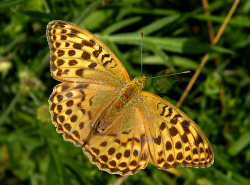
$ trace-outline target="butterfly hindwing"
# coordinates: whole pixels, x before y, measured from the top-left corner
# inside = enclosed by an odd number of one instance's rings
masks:
[[[146,139],[145,130],[143,124],[143,117],[140,110],[132,104],[129,105],[120,112],[116,114],[115,118],[110,122],[108,127],[103,131],[94,135],[84,147],[83,150],[85,154],[89,156],[91,163],[96,164],[100,170],[105,170],[112,174],[129,175],[136,173],[138,170],[143,169],[147,166],[149,158],[149,154],[148,147]]]
[[[93,131],[93,128],[98,119],[102,116],[104,111],[109,105],[116,97],[116,92],[113,88],[106,85],[95,84],[79,83],[69,83],[65,82],[60,84],[55,87],[52,94],[49,99],[50,108],[50,112],[52,117],[52,121],[57,128],[57,133],[62,133],[65,140],[73,142],[77,146],[82,147],[89,139]],[[106,103],[107,100],[110,103]]]

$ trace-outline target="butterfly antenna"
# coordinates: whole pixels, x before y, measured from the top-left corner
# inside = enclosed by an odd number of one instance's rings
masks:
[[[141,76],[142,74],[142,51],[143,37],[143,31],[141,31]]]
[[[190,73],[192,71],[186,71],[178,73],[177,73],[166,75],[165,75],[154,77],[147,78],[149,79],[154,78],[158,78],[163,77],[176,75],[181,74]]]

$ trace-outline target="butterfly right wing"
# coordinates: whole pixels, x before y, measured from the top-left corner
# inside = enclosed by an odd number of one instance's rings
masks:
[[[200,168],[208,167],[212,165],[214,161],[214,155],[211,147],[206,137],[199,127],[186,114],[166,100],[154,94],[148,92],[142,91],[138,100],[138,105],[143,112],[145,122],[144,122],[150,154],[154,164],[157,168],[162,169],[177,168],[181,166]]]
[[[109,124],[109,126],[104,130],[98,133],[94,134],[89,141],[83,148],[84,153],[89,157],[91,163],[97,165],[100,170],[106,171],[112,174],[129,175],[134,174],[141,169],[143,169],[147,166],[149,158],[149,152],[148,147],[147,138],[143,124],[145,121],[141,111],[136,105],[136,103],[131,103],[122,110],[116,114],[116,115]]]

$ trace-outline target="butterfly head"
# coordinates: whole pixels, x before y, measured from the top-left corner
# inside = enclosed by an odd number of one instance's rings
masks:
[[[142,88],[140,89],[144,88],[145,84],[145,82],[147,78],[143,73],[140,77],[135,77],[133,81],[138,85]]]

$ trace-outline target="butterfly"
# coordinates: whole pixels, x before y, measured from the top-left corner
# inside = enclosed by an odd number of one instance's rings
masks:
[[[87,155],[91,163],[97,165],[100,170],[104,170],[112,174],[129,175],[134,174],[141,169],[146,167],[150,157],[155,167],[162,169],[177,168],[183,166],[188,167],[203,168],[211,166],[214,161],[214,154],[208,140],[199,127],[182,111],[164,99],[156,95],[149,92],[142,91],[145,84],[146,76],[144,75],[135,78],[131,81],[127,72],[123,65],[107,46],[88,31],[74,24],[64,21],[56,20],[48,23],[46,34],[50,49],[50,69],[53,78],[61,82],[59,85],[55,86],[49,100],[50,110],[52,121],[55,126],[58,133],[63,133],[64,140],[72,142],[75,146],[83,148],[83,153]]]

